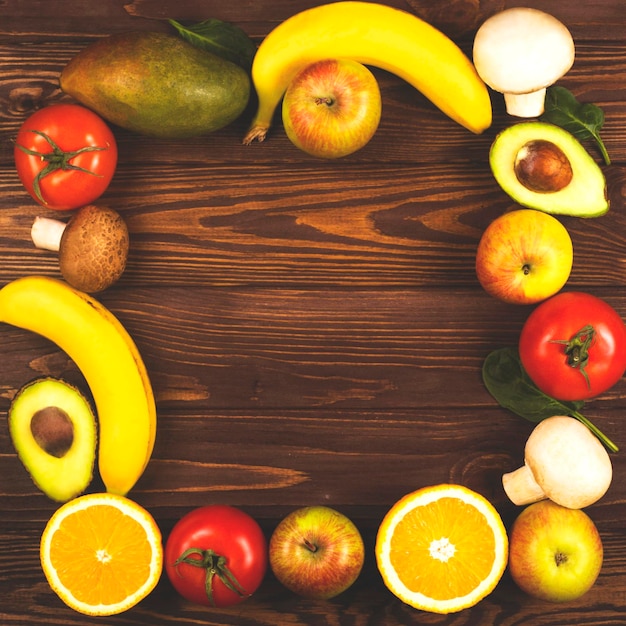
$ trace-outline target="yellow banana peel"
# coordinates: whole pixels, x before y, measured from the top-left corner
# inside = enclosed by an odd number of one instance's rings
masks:
[[[125,496],[142,474],[151,456],[156,436],[156,406],[148,374],[140,354],[133,340],[120,322],[106,307],[89,295],[73,288],[63,281],[43,276],[27,276],[10,282],[0,290],[0,321],[44,336],[66,352],[80,370],[89,385],[96,407],[99,425],[99,472],[108,492]]]
[[[448,116],[473,133],[481,133],[492,124],[492,107],[488,90],[471,61],[453,41],[440,31],[415,15],[399,9],[377,3],[347,0],[323,5],[306,10],[292,16],[273,29],[261,43],[253,60],[252,78],[259,102],[257,112],[243,142],[248,144],[256,139],[262,142],[270,126],[274,112],[287,87],[298,71],[316,61],[328,58],[347,58],[394,73],[416,88]]]

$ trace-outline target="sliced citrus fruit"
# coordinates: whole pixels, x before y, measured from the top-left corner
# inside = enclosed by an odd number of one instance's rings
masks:
[[[506,567],[508,556],[508,540],[505,527],[498,513],[491,503],[481,495],[461,485],[443,484],[423,488],[409,494],[398,501],[385,516],[378,530],[375,550],[378,568],[388,589],[410,606],[435,613],[451,613],[473,606],[490,593],[498,583]]]
[[[140,505],[125,497],[107,493],[94,493],[75,498],[62,506],[51,516],[42,535],[40,549],[41,564],[50,586],[65,603],[78,612],[89,615],[112,615],[128,610],[149,594],[156,585],[161,575],[163,550],[160,531],[153,517]]]

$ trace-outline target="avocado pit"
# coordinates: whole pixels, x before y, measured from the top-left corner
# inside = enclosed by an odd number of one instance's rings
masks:
[[[516,203],[528,208],[540,210],[555,215],[565,215],[588,218],[606,214],[610,205],[604,173],[591,155],[575,136],[563,128],[547,122],[531,121],[512,124],[498,134],[490,147],[489,161],[492,172],[499,185]]]
[[[35,412],[31,420],[30,426],[33,437],[38,445],[46,452],[55,457],[60,458],[64,456],[71,447],[74,440],[74,428],[71,420],[64,410],[55,406],[48,406]]]
[[[522,146],[516,156],[514,167],[515,174],[519,182],[529,190],[540,193],[554,193],[566,188],[572,180],[573,172],[571,164],[565,153],[555,144],[547,140],[537,139],[528,142]]]

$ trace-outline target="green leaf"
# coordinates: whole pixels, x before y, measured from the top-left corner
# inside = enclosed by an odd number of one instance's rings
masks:
[[[244,31],[233,24],[215,19],[206,20],[190,26],[184,26],[174,19],[167,20],[176,30],[181,37],[194,46],[217,55],[238,65],[249,72],[251,68],[253,59],[256,52],[256,46]]]
[[[545,112],[539,117],[542,121],[554,124],[566,130],[581,141],[592,139],[596,142],[604,160],[608,166],[611,162],[608,153],[599,133],[605,121],[604,112],[599,106],[589,103],[579,103],[575,96],[566,88],[559,86],[551,86],[547,91],[545,102]]]
[[[522,367],[517,350],[513,348],[502,348],[489,354],[483,364],[483,380],[486,387],[491,394],[501,405],[527,420],[537,423],[550,416],[561,414],[567,414],[582,409],[584,403],[563,403],[546,395],[537,388]]]
[[[557,400],[545,394],[536,387],[522,366],[519,354],[516,348],[507,347],[493,351],[488,355],[483,364],[482,373],[483,381],[488,391],[498,402],[503,407],[531,422],[537,423],[549,417],[557,415],[568,415],[577,419],[587,426],[602,442],[610,452],[616,452],[619,448],[580,412],[584,406],[584,402],[565,402]]]

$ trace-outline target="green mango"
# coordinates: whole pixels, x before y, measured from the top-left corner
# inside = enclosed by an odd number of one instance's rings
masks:
[[[247,106],[251,88],[250,78],[247,72],[239,66],[219,56],[191,45],[175,35],[153,32],[130,32],[107,36],[90,45],[75,56],[60,73],[60,86],[63,91],[114,125],[145,135],[163,138],[185,138],[206,134],[224,127],[238,118]]]

